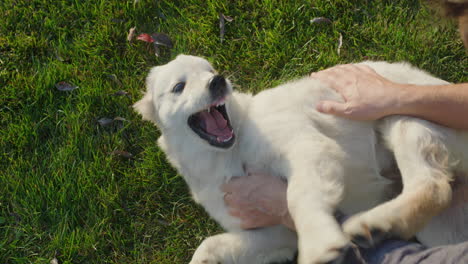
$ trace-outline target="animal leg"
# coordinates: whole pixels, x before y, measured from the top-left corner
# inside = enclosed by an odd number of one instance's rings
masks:
[[[195,252],[190,263],[191,264],[265,264],[273,262],[281,262],[293,259],[297,248],[297,238],[295,233],[281,226],[276,226],[267,228],[229,233],[225,233],[209,237],[205,239]]]
[[[298,235],[298,245],[299,251],[298,264],[309,264],[330,263],[340,258],[344,251],[348,249],[349,240],[342,231],[339,225],[333,215],[336,207],[340,200],[342,195],[343,187],[342,183],[344,171],[340,163],[340,153],[333,142],[326,144],[322,142],[316,142],[312,146],[308,146],[302,142],[312,142],[309,140],[303,140],[300,145],[295,146],[288,159],[291,164],[291,172],[288,183],[288,205],[291,216],[295,224]],[[310,155],[310,149],[314,149],[314,155]]]
[[[384,139],[389,147],[393,152],[402,176],[403,186],[402,193],[394,199],[363,213],[351,217],[343,226],[344,231],[351,237],[353,241],[363,246],[370,246],[389,236],[395,236],[407,239],[413,236],[432,218],[448,206],[451,200],[452,194],[450,183],[452,176],[450,169],[451,163],[448,152],[443,142],[445,132],[436,125],[426,121],[413,118],[394,117],[383,121],[382,127]]]

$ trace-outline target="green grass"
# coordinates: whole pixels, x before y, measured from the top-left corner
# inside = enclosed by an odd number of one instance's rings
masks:
[[[418,1],[278,1],[269,0],[217,1],[213,0],[159,1],[125,1],[3,0],[0,4],[0,233],[0,263],[48,263],[55,257],[62,263],[187,263],[194,250],[204,237],[221,231],[191,199],[183,181],[169,165],[155,143],[159,132],[133,112],[129,106],[139,98],[147,71],[152,66],[166,63],[180,53],[205,56],[241,90],[256,92],[296,77],[340,63],[354,62],[366,59],[396,61],[405,60],[449,81],[466,83],[468,60],[453,23],[444,22]],[[175,46],[172,50],[165,50],[158,59],[144,42],[126,42],[127,31],[134,25],[138,32],[165,32],[173,39]],[[225,42],[220,43],[218,12],[234,17],[234,21],[226,24]],[[127,119],[122,126],[101,127],[96,121],[100,118],[117,116]],[[71,92],[60,92],[53,86],[60,81],[66,81],[81,87]],[[311,24],[310,19],[320,16],[328,17],[334,22],[330,25]],[[108,154],[115,150],[125,150],[135,155],[131,160]],[[110,95],[119,90],[129,91],[131,98]],[[339,35],[344,36],[340,56],[337,50]],[[122,85],[117,84],[108,77],[114,73]]]

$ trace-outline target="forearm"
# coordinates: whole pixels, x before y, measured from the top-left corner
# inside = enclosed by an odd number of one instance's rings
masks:
[[[393,114],[400,114],[413,116],[432,121],[439,124],[453,128],[468,130],[468,83],[461,84],[439,85],[427,85],[423,86],[415,85],[400,85],[399,104],[395,106],[390,112]]]

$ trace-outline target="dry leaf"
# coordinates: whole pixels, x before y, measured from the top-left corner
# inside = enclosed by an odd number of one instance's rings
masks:
[[[107,75],[109,79],[110,79],[114,82],[119,86],[122,86],[122,83],[120,82],[115,74],[111,74]]]
[[[120,122],[128,121],[125,118],[117,116],[118,117],[113,118],[113,119],[105,117],[98,119],[97,123],[103,127],[104,127],[108,126],[112,124],[116,121],[122,121]]]
[[[116,92],[110,95],[115,96],[126,96],[130,98],[131,97],[129,93],[125,91],[121,90]]]
[[[221,44],[224,40],[225,30],[225,22],[232,22],[233,20],[233,18],[229,16],[225,16],[223,13],[219,13],[219,20],[220,34],[220,38]]]
[[[129,152],[121,150],[115,150],[111,152],[108,154],[113,155],[121,157],[128,159],[129,159],[133,158],[133,154],[132,154]]]
[[[56,82],[55,87],[60,91],[71,91],[79,87],[68,83],[64,81],[62,81],[57,83]]]
[[[232,22],[233,20],[233,18],[229,16],[224,16],[226,15],[222,14],[224,19],[228,22]]]
[[[115,121],[127,121],[125,118],[121,117],[117,116],[119,117],[116,117],[112,120]]]
[[[157,222],[162,225],[164,226],[168,226],[171,224],[167,221],[162,219],[157,219]]]
[[[127,36],[127,41],[130,42],[134,39],[136,32],[136,27],[134,27],[130,28],[130,29]]]
[[[173,45],[172,41],[168,35],[163,33],[154,33],[150,35],[146,33],[142,33],[136,38],[139,40],[150,43],[154,43],[155,45],[164,46],[171,48],[173,47]]]
[[[221,13],[219,13],[219,19],[220,35],[220,41],[222,44],[224,40],[225,30],[225,19],[223,14]]]
[[[108,126],[113,123],[113,119],[107,118],[103,117],[105,118],[101,118],[97,121],[99,125],[102,125],[100,126],[104,127]]]
[[[127,20],[123,19],[114,18],[110,20],[113,22],[116,23],[122,23],[126,21]]]
[[[58,260],[56,260],[58,259],[54,257],[50,262],[50,264],[59,264]]]
[[[139,40],[150,43],[154,42],[154,41],[150,35],[146,33],[144,33],[140,34],[137,38],[137,40]]]
[[[167,48],[171,48],[173,47],[173,43],[169,36],[167,34],[161,33],[155,33],[151,35],[151,37],[153,40],[155,45],[159,45],[169,47]]]
[[[170,48],[174,47],[173,46],[173,42],[167,34],[161,33],[154,33],[150,35],[146,33],[142,33],[136,38],[139,40],[150,43],[153,43],[154,53],[158,58],[160,55],[160,50],[159,46],[164,46]]]
[[[157,44],[156,43],[152,43],[155,45],[153,45],[154,51],[155,56],[158,57],[160,56],[160,50]]]
[[[311,25],[312,24],[330,24],[333,22],[329,19],[324,17],[316,17],[310,20]]]
[[[66,61],[59,55],[58,51],[55,51],[55,56],[58,61],[62,62]]]

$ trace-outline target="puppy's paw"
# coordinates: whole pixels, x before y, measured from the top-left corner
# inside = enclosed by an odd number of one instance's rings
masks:
[[[192,259],[192,261],[188,264],[223,264],[222,262],[215,259],[212,259],[207,258],[200,260],[196,260]]]
[[[201,251],[198,248],[191,260],[190,264],[227,264],[227,262],[225,262],[214,252]]]
[[[387,217],[383,218],[377,217],[373,217],[366,213],[354,216],[347,220],[343,225],[343,229],[346,234],[350,237],[351,241],[360,247],[365,248],[370,248],[376,246],[384,240],[398,235],[393,234],[395,223],[392,219],[392,217]]]
[[[194,254],[190,263],[191,264],[231,264],[231,262],[226,261],[223,257],[223,248],[224,244],[220,241],[219,241],[218,237],[209,237],[204,240],[197,249]]]
[[[299,251],[298,264],[336,264],[344,263],[343,261],[349,253],[350,247],[347,239],[341,239],[336,241],[325,246],[316,243],[313,250],[312,247],[302,247]]]

